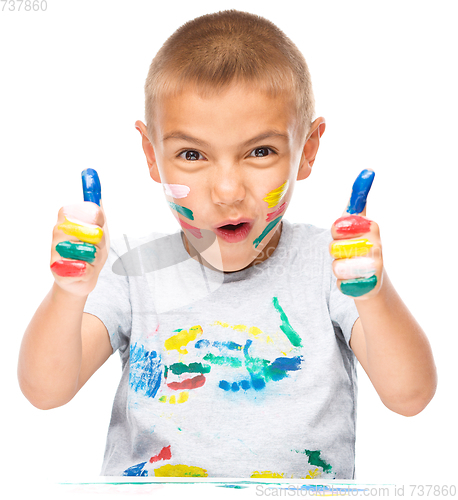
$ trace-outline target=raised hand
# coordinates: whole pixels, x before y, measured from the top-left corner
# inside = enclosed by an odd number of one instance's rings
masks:
[[[95,286],[100,272],[107,258],[109,245],[109,238],[105,215],[101,203],[101,187],[97,172],[93,169],[86,169],[81,173],[83,188],[84,202],[65,206],[59,210],[57,223],[54,227],[51,254],[51,263],[50,267],[56,282],[59,286],[69,292],[80,296],[89,294]]]
[[[329,249],[331,254],[335,259],[333,263],[333,271],[337,279],[337,285],[341,292],[358,300],[365,300],[377,294],[382,284],[382,275],[383,267],[382,248],[378,224],[366,218],[366,200],[375,175],[374,171],[365,169],[361,172],[354,183],[350,200],[346,209],[342,216],[335,221],[331,229],[333,239]]]

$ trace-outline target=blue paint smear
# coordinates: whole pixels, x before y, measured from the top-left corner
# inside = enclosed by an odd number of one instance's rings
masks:
[[[226,380],[221,380],[219,383],[219,387],[224,390],[227,391],[231,390],[230,389],[230,385],[229,382],[225,381]]]
[[[132,466],[125,470],[122,474],[122,476],[148,476],[148,471],[144,470],[145,471],[142,470],[145,465],[148,462],[145,462]]]
[[[91,168],[89,168],[82,171],[81,173],[83,189],[83,193],[84,201],[87,201],[95,203],[100,206],[101,190],[101,186],[97,171]]]
[[[136,342],[130,349],[130,366],[129,383],[131,388],[137,392],[141,393],[148,397],[154,398],[160,386],[162,377],[161,358],[155,351],[146,351],[143,345],[137,346]]]
[[[264,388],[266,384],[264,380],[265,379],[260,378],[252,377],[251,383],[252,387],[256,390],[260,390]]]
[[[195,343],[195,348],[199,348],[198,349],[207,347],[210,345],[210,341],[206,339],[201,339]]]
[[[271,367],[277,369],[293,371],[300,369],[302,358],[301,356],[296,356],[291,358],[281,357],[277,358],[272,362]]]
[[[242,380],[240,383],[241,388],[244,390],[248,390],[251,386],[250,382],[247,380]]]
[[[247,339],[246,343],[243,349],[243,352],[245,356],[248,356],[248,350],[252,343],[252,341],[251,339]]]
[[[241,350],[242,346],[232,341],[222,342],[216,341],[214,342],[213,343],[213,347],[214,346],[221,350],[223,349],[234,350]]]
[[[347,209],[347,213],[354,214],[358,214],[362,212],[366,204],[367,196],[370,190],[376,173],[371,170],[365,169],[358,176],[355,181],[353,185],[352,192],[349,204]]]
[[[239,387],[237,383],[238,382],[233,382],[231,386],[231,390],[234,392],[239,391]]]

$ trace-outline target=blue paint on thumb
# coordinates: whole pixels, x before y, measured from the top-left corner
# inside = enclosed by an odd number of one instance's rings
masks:
[[[81,173],[83,189],[84,201],[87,201],[95,203],[100,206],[101,192],[101,186],[99,178],[97,172],[93,169],[89,168],[82,171]]]
[[[365,169],[359,174],[354,183],[350,200],[347,210],[347,213],[354,214],[358,214],[362,212],[366,204],[367,196],[370,190],[375,176],[375,172],[371,170]]]

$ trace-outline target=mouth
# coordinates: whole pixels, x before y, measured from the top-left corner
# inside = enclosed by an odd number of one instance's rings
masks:
[[[224,221],[224,223],[214,228],[215,233],[219,236],[224,240],[230,243],[235,243],[243,240],[247,237],[254,225],[254,221],[250,219],[240,219],[236,221]]]

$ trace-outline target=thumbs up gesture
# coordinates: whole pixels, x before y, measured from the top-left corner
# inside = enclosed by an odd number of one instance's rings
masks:
[[[93,169],[86,169],[81,173],[83,188],[84,202],[62,207],[58,213],[58,221],[54,227],[51,254],[51,263],[50,267],[56,282],[63,289],[73,294],[80,296],[88,295],[95,286],[100,272],[107,258],[110,244],[106,220],[101,201],[101,187],[97,172]]]
[[[366,211],[366,199],[372,184],[375,174],[372,170],[366,170],[361,172],[354,183],[350,200],[346,209],[342,216],[333,223],[331,230],[333,240],[329,248],[330,253],[334,258],[333,271],[337,279],[337,285],[341,292],[358,300],[365,300],[377,294],[382,284],[382,277],[383,263],[381,242],[378,224],[365,217]]]

